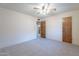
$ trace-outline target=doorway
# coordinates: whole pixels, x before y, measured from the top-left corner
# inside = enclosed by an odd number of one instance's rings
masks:
[[[41,21],[40,24],[40,36],[43,38],[47,37],[46,36],[46,22],[45,21]]]
[[[72,17],[71,16],[69,17],[64,17],[63,20],[63,42],[72,43]]]

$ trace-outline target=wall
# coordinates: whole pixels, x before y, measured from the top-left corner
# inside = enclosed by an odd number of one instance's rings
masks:
[[[63,19],[61,18],[65,17],[72,16],[72,37],[73,35],[72,39],[72,43],[76,45],[79,45],[79,10],[75,10],[75,11],[66,12],[52,16],[44,19],[45,21],[46,19],[46,38],[54,40],[62,41],[62,25]]]
[[[1,48],[9,46],[16,44],[21,43],[25,41],[30,41],[28,40],[36,39],[36,18],[31,16],[27,15],[14,11],[13,11],[6,9],[0,8],[0,48]]]

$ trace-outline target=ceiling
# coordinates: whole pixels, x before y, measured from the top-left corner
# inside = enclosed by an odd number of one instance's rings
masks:
[[[56,11],[52,11],[52,9],[49,14],[45,15],[39,14],[38,15],[36,11],[38,10],[32,8],[37,7],[38,7],[42,4],[40,3],[0,3],[0,7],[3,8],[9,9],[12,10],[26,14],[28,14],[36,17],[43,18],[54,15],[60,13],[68,11],[77,10],[79,9],[79,3],[52,3],[49,5],[53,8],[56,8]]]

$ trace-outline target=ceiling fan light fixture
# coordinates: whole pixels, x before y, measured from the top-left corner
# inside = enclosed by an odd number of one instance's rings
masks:
[[[39,7],[38,9],[38,7],[34,7],[34,9],[37,9],[38,13],[42,15],[46,15],[50,13],[52,11],[56,11],[56,8],[52,8],[52,6],[48,3],[43,3],[45,4],[41,4]]]

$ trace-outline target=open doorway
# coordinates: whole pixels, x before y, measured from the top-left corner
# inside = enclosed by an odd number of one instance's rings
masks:
[[[38,34],[37,33],[39,39],[40,38],[45,38],[46,36],[46,22],[44,21],[40,21],[42,20],[38,19],[37,22]]]

